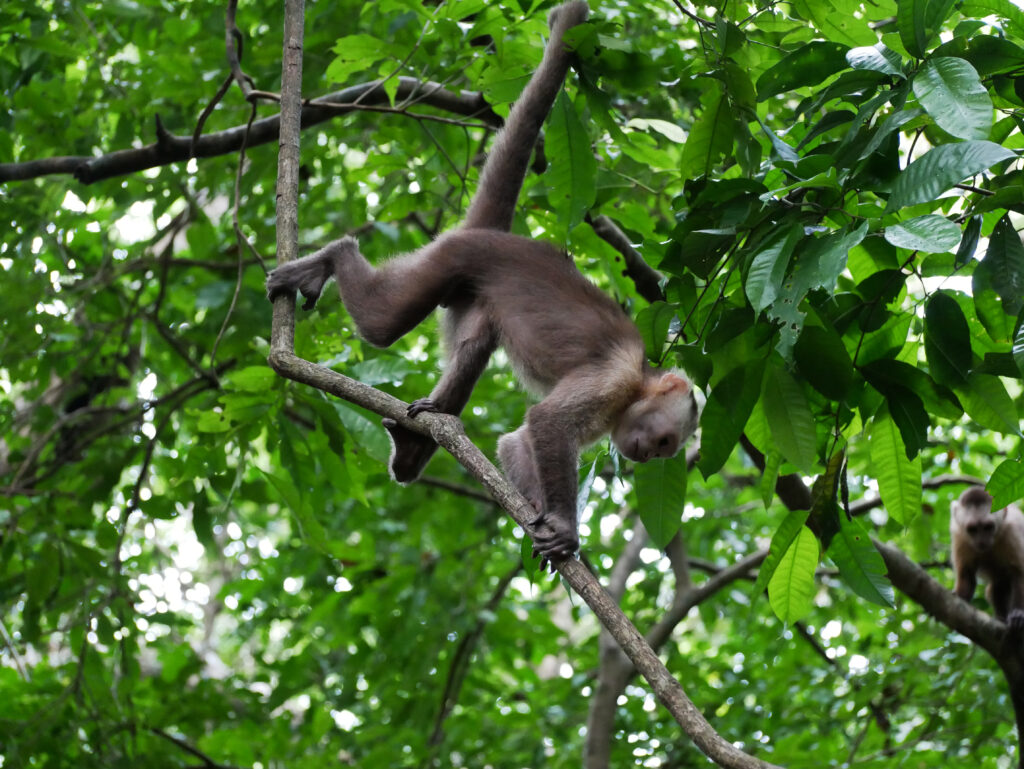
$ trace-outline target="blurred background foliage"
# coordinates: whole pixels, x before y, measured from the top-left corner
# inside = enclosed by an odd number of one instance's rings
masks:
[[[635,474],[601,443],[584,456],[583,553],[604,580],[621,564],[622,606],[643,633],[665,617],[675,594],[764,549],[788,515],[774,484],[787,473],[817,485],[810,519],[824,540],[797,538],[783,565],[744,569],[689,611],[661,647],[662,658],[723,736],[786,767],[1012,767],[1016,740],[1006,686],[990,658],[886,585],[875,550],[832,547],[867,533],[901,548],[948,585],[948,505],[970,476],[987,483],[1001,504],[1024,496],[1020,435],[1024,253],[1015,225],[1023,207],[1024,14],[1007,0],[964,2],[824,0],[706,5],[592,0],[593,21],[576,37],[580,67],[568,80],[562,119],[546,130],[546,169],[527,178],[514,230],[567,245],[581,269],[637,316],[654,358],[685,367],[707,396],[698,466]],[[404,489],[387,480],[387,443],[376,416],[278,378],[265,366],[271,313],[262,286],[274,252],[276,142],[248,148],[236,197],[237,151],[84,183],[65,173],[16,180],[0,165],[0,726],[0,766],[511,767],[577,767],[601,696],[598,626],[577,597],[521,565],[522,532],[477,490],[449,456],[437,455],[423,481]],[[224,3],[72,0],[0,6],[0,164],[136,149],[166,133],[188,138],[226,75]],[[413,248],[460,220],[490,136],[479,120],[414,103],[341,115],[303,131],[300,224],[303,251],[349,231],[373,260]],[[307,5],[303,95],[307,98],[398,74],[477,93],[503,116],[542,54],[549,3],[342,1]],[[334,294],[298,316],[297,353],[410,400],[429,392],[438,370],[436,323],[427,323],[386,351],[362,344]],[[589,739],[587,766],[695,767],[704,761],[637,678],[613,695],[615,723]],[[237,8],[244,71],[261,91],[279,90],[283,4],[253,0]],[[527,404],[499,354],[464,415],[469,435],[493,457],[495,438],[520,422]],[[591,225],[603,214],[665,278],[660,291],[639,291],[621,256]],[[234,85],[205,122],[206,134],[246,125],[251,108]],[[883,499],[848,521],[836,502],[840,474],[853,501]],[[742,435],[766,457],[763,471],[739,444]]]

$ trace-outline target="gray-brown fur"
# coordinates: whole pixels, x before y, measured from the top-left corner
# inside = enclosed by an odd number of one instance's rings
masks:
[[[992,512],[992,497],[979,486],[966,489],[953,504],[951,511],[951,533],[952,557],[956,580],[953,592],[969,602],[975,593],[978,574],[987,581],[986,595],[996,617],[1008,624],[1014,633],[1024,632],[1024,514],[1014,506]]]
[[[586,18],[586,3],[572,1],[551,14],[553,33],[543,62],[515,108],[482,173],[481,183],[463,226],[412,253],[395,257],[374,268],[365,260],[353,238],[342,238],[311,255],[278,267],[268,278],[268,297],[300,291],[311,308],[329,276],[335,276],[344,302],[361,336],[373,345],[387,346],[419,324],[439,305],[446,306],[447,365],[431,395],[410,404],[410,416],[426,411],[460,414],[496,346],[503,347],[523,384],[542,400],[529,410],[524,425],[499,441],[499,458],[510,479],[539,511],[530,532],[536,549],[547,562],[564,558],[578,549],[576,510],[577,467],[580,448],[609,432],[623,456],[638,461],[673,455],[696,427],[697,410],[691,385],[681,374],[652,369],[646,364],[641,334],[617,304],[585,279],[564,255],[545,243],[506,233],[536,136],[569,65],[561,40],[562,32]],[[432,440],[384,420],[394,448],[389,470],[398,482],[416,479],[436,447]]]

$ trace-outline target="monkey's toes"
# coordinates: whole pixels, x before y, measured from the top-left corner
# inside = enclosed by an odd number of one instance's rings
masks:
[[[421,413],[431,412],[435,413],[439,411],[437,404],[430,398],[421,398],[411,403],[406,410],[409,417],[414,417]]]
[[[1006,622],[1011,632],[1018,634],[1024,633],[1024,610],[1014,609],[1008,615]]]

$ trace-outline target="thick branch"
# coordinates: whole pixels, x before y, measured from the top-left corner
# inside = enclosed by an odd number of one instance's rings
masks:
[[[63,156],[16,163],[0,163],[0,183],[25,180],[52,174],[73,174],[78,181],[87,184],[177,162],[188,161],[193,155],[193,136],[174,136],[160,127],[157,142],[143,147],[116,151],[100,156]],[[400,77],[395,100],[425,105],[461,116],[477,118],[488,125],[499,127],[502,122],[479,93],[466,91],[456,93],[435,82]],[[371,81],[321,97],[317,100],[334,106],[318,107],[305,103],[302,108],[301,128],[307,128],[361,108],[392,105],[379,81]],[[236,152],[243,146],[246,126],[243,125],[201,136],[194,146],[194,156],[198,158],[219,156]],[[280,114],[253,122],[246,146],[251,147],[278,140],[280,132]],[[358,99],[359,107],[350,106]]]

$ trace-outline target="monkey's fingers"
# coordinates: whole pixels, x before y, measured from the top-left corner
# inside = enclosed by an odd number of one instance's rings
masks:
[[[429,412],[434,413],[439,412],[439,407],[434,400],[428,397],[422,398],[412,402],[407,409],[407,416],[414,417],[421,413]]]

